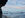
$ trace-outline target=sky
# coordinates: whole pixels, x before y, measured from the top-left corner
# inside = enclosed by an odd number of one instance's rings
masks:
[[[25,0],[8,0],[7,5],[13,5],[20,6],[24,6],[25,2]]]
[[[9,8],[12,8],[10,9],[15,8],[15,10],[18,9],[24,9],[24,5],[20,4],[23,2],[25,2],[24,0],[8,0],[5,6],[1,8],[3,9],[1,10],[5,9],[3,10],[7,9],[6,10]],[[12,11],[11,9],[10,11]],[[20,6],[20,7],[19,8],[19,6]],[[22,6],[22,7],[21,8],[21,6]]]

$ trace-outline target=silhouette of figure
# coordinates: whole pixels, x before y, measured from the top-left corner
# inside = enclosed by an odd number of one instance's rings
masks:
[[[3,5],[4,7],[7,1],[8,0],[0,0],[0,18],[2,18],[2,12],[1,8]]]

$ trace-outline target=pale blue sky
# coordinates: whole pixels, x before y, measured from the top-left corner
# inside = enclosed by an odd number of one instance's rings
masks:
[[[15,5],[20,6],[24,6],[25,2],[24,0],[18,0],[14,1],[8,0],[7,4],[10,5]],[[24,3],[23,4],[23,2],[24,2]]]
[[[25,2],[24,0],[16,0],[16,5],[20,6],[24,6]]]

